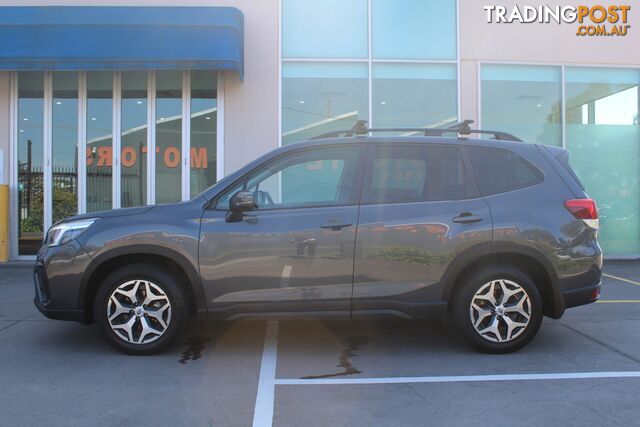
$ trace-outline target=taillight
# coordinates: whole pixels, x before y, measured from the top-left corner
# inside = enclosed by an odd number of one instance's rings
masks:
[[[585,198],[583,199],[572,199],[565,201],[564,206],[572,213],[575,218],[583,220],[585,224],[594,229],[598,229],[599,225],[598,217],[598,212],[596,202],[592,199]]]

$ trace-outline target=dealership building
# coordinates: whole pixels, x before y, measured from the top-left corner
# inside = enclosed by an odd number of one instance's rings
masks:
[[[609,13],[610,2],[570,1],[561,4],[530,1],[531,23],[499,18],[491,3],[477,0],[249,0],[60,1],[0,1],[0,143],[3,183],[9,185],[9,246],[11,259],[33,259],[48,226],[68,215],[101,210],[186,200],[266,151],[334,130],[349,128],[362,119],[371,127],[447,127],[467,118],[475,121],[474,127],[509,132],[526,141],[568,148],[572,165],[589,193],[599,204],[601,222],[600,241],[608,258],[640,257],[640,6],[617,10],[616,17]],[[585,4],[589,13],[579,20],[555,19],[556,10]],[[504,0],[504,18],[518,16],[524,3]],[[625,30],[625,35],[597,35],[598,25]]]

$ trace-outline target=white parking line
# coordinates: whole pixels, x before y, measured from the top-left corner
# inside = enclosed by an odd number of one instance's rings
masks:
[[[253,423],[253,427],[271,427],[273,422],[276,369],[277,365],[277,351],[278,321],[269,321],[267,324],[259,377]]]
[[[634,285],[639,286],[640,286],[640,282],[635,281],[628,279],[612,275],[603,273],[602,275],[605,277],[620,281]]]
[[[608,379],[631,378],[640,378],[640,371],[620,371],[618,372],[584,372],[562,373],[488,375],[454,376],[403,377],[371,378],[338,378],[316,379],[275,379],[275,385],[348,385],[371,384],[392,384],[415,383],[448,383],[471,382],[512,381],[537,380],[559,380],[582,379]]]

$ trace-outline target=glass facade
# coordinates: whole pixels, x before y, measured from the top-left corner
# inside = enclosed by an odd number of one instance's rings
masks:
[[[144,71],[127,71],[121,73],[121,159],[121,207],[129,207],[143,205],[147,203],[147,115],[147,83],[148,73]]]
[[[373,98],[372,107],[375,127],[438,127],[452,124],[457,122],[457,91],[456,64],[408,64],[381,63],[373,65]]]
[[[456,30],[456,1],[410,0],[372,0],[372,43],[373,57],[377,59],[407,59],[456,60],[457,35]]]
[[[320,57],[335,58],[366,58],[368,50],[367,38],[368,26],[367,6],[368,0],[282,0],[282,46],[283,56],[294,58],[316,58]]]
[[[16,180],[18,188],[16,225],[18,238],[16,255],[35,255],[42,244],[45,227],[73,214],[106,210],[117,206],[126,207],[143,205],[149,202],[149,190],[155,191],[155,203],[177,202],[199,193],[216,181],[217,137],[217,73],[213,71],[150,71],[105,71],[75,72],[17,72],[17,114],[16,119],[17,151]],[[115,174],[114,129],[119,126],[120,172]],[[155,175],[148,177],[149,146],[155,141]],[[190,127],[183,126],[184,105],[191,106]],[[183,94],[183,84],[192,89]],[[183,155],[183,147],[188,150],[189,156]],[[190,159],[190,168],[182,167]],[[83,187],[85,198],[79,199]],[[82,159],[87,165],[79,168]],[[114,194],[115,187],[121,190]]]
[[[632,256],[640,254],[640,129],[639,121],[640,103],[640,69],[581,67],[565,67],[565,80],[562,82],[562,67],[501,64],[484,64],[481,68],[481,111],[483,128],[508,131],[528,142],[542,143],[566,147],[569,151],[572,166],[586,188],[587,193],[597,201],[600,214],[599,240],[607,256]],[[562,87],[563,83],[565,95],[565,139],[562,138]]]
[[[457,122],[458,111],[457,76],[456,1],[414,0],[346,0],[340,1],[282,0],[282,144],[300,141],[334,130],[351,128],[358,120],[366,120],[370,127],[420,127],[447,126]]]
[[[304,62],[283,63],[282,72],[282,96],[283,144],[300,141],[329,131],[348,128],[359,120],[368,120],[368,71],[366,63],[339,63],[333,64]]]
[[[77,196],[78,160],[78,72],[54,72],[52,78],[52,95],[53,99],[52,108],[52,215],[52,224],[68,216],[77,214],[78,210]]]
[[[156,187],[163,190],[156,193],[156,203],[168,203],[177,202],[182,199],[182,192],[181,187],[182,161],[182,71],[157,71],[156,86]]]
[[[561,112],[561,97],[562,93],[561,80],[561,67],[555,66],[515,65],[486,64],[482,66],[481,73],[481,124],[484,129],[507,131],[528,142],[549,144],[558,146],[562,145]]]
[[[105,71],[87,72],[86,141],[86,212],[92,212],[110,209],[112,205],[113,146],[113,73]]]
[[[216,141],[217,135],[217,73],[213,71],[191,71],[190,137],[190,192],[191,198],[216,182],[217,174],[217,159],[216,150],[212,149],[211,141]]]
[[[589,195],[597,201],[600,215],[600,227],[599,238],[606,255],[640,255],[640,146],[639,99],[640,70],[566,67],[566,146],[571,152],[570,160],[575,171],[582,181]]]
[[[43,238],[44,222],[44,72],[22,72],[18,82],[17,145],[18,221],[18,255],[34,255],[40,247]]]

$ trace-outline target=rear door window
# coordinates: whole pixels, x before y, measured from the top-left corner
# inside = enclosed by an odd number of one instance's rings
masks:
[[[539,170],[516,154],[509,150],[499,148],[474,146],[469,148],[473,164],[478,180],[481,193],[485,196],[507,192],[523,188],[542,182],[544,176]]]
[[[464,160],[464,152],[462,148],[446,146],[407,144],[390,144],[388,145],[376,145],[368,167],[369,173],[363,197],[363,203],[375,204],[406,203],[468,199],[478,196],[477,187],[469,172]]]

